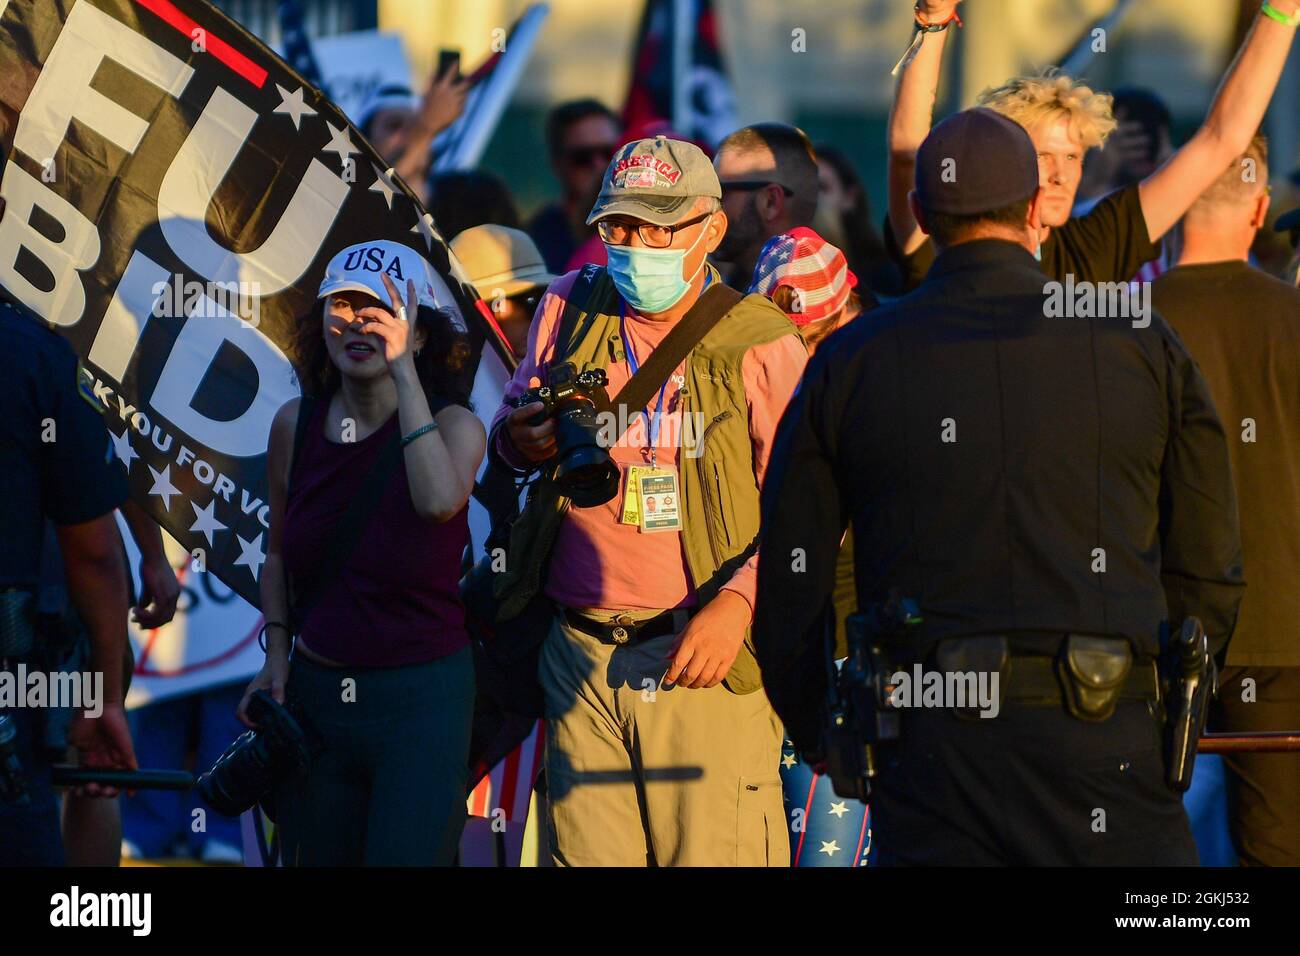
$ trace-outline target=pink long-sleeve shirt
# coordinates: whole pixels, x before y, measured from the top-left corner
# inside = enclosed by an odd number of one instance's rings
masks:
[[[641,533],[637,526],[619,522],[628,466],[651,463],[646,415],[638,416],[610,454],[620,470],[620,492],[608,503],[594,508],[569,508],[554,542],[546,593],[555,601],[568,607],[599,610],[665,609],[694,606],[697,600],[689,575],[680,532]],[[808,360],[804,346],[792,329],[791,334],[747,351],[742,366],[757,479],[761,487],[775,430]],[[568,295],[580,273],[575,270],[554,281],[543,296],[530,331],[526,355],[511,380],[493,422],[494,427],[511,412],[513,400],[533,384],[554,353],[559,321]],[[676,469],[683,432],[678,383],[685,371],[684,361],[667,385],[656,450],[657,465]],[[673,324],[647,319],[626,308],[625,333],[640,364],[665,337]],[[755,602],[757,553],[736,571],[725,587],[743,596],[753,609]],[[626,361],[607,366],[608,393],[615,397],[632,375]],[[497,450],[506,461],[525,466],[502,429],[497,440]]]

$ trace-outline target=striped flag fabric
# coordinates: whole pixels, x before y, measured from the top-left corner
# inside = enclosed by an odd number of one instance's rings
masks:
[[[504,810],[505,821],[509,823],[523,823],[527,818],[531,794],[542,765],[545,739],[544,723],[538,720],[527,738],[492,769],[478,784],[466,800],[469,815],[491,819],[496,818],[498,810]]]

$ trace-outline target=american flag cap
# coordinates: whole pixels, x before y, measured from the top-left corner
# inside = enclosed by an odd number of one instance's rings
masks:
[[[846,305],[850,291],[858,285],[858,278],[848,267],[847,261],[842,251],[825,240],[811,228],[800,227],[769,239],[761,251],[749,291],[771,297],[779,286],[789,286],[797,292],[790,318],[796,325],[801,326],[833,316]]]

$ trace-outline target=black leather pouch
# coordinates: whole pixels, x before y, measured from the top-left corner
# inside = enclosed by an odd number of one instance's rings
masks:
[[[983,635],[972,637],[941,639],[932,655],[936,669],[944,675],[945,687],[964,688],[967,706],[951,706],[952,712],[961,719],[978,720],[984,708],[979,699],[980,682],[996,700],[996,709],[1000,712],[1004,698],[1009,658],[1009,642],[1005,635]],[[960,675],[950,680],[948,674]]]
[[[1070,634],[1062,644],[1057,661],[1057,674],[1062,684],[1067,710],[1078,719],[1091,722],[1100,722],[1109,719],[1116,710],[1125,679],[1132,667],[1133,655],[1129,643],[1123,639]]]

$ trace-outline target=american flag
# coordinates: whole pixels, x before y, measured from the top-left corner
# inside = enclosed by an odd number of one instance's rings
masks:
[[[521,823],[526,820],[532,791],[541,766],[545,739],[543,722],[539,720],[528,737],[499,763],[479,783],[467,798],[468,815],[492,819],[497,808],[504,809],[506,822]]]

